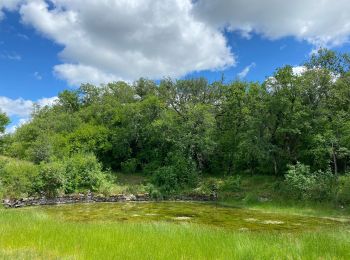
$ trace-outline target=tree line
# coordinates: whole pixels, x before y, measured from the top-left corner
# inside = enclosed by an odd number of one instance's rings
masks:
[[[346,54],[322,49],[303,64],[305,71],[295,75],[291,66],[279,67],[273,75],[261,83],[236,80],[228,83],[223,80],[210,83],[204,78],[178,80],[164,79],[158,83],[142,78],[133,83],[115,82],[100,86],[84,84],[78,89],[61,91],[54,106],[35,107],[31,120],[17,129],[15,133],[1,136],[1,154],[30,161],[36,164],[68,158],[75,154],[94,154],[105,169],[114,171],[135,172],[158,176],[157,183],[167,182],[162,177],[171,178],[176,184],[189,183],[200,173],[216,175],[257,174],[285,175],[289,165],[300,163],[308,166],[311,171],[331,171],[335,176],[349,171],[350,153],[350,57]],[[8,118],[2,113],[0,119],[0,131],[4,131],[4,127],[8,122]]]

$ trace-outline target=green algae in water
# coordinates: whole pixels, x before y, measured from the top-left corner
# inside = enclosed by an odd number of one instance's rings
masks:
[[[310,231],[331,230],[335,228],[343,227],[347,230],[350,230],[350,222],[341,222],[331,219],[304,216],[270,213],[266,213],[259,211],[219,206],[213,203],[179,202],[127,202],[123,203],[103,203],[81,204],[75,204],[52,206],[45,206],[36,208],[37,214],[44,214],[59,221],[98,222],[115,222],[138,223],[161,222],[170,222],[180,224],[196,224],[241,231],[270,231],[291,232]]]

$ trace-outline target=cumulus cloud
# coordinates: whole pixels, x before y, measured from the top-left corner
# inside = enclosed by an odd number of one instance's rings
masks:
[[[303,0],[285,1],[267,0],[263,1],[259,0],[197,0],[194,9],[195,16],[216,28],[226,28],[233,31],[241,31],[244,36],[248,35],[253,32],[260,34],[270,39],[275,39],[287,36],[291,36],[301,40],[305,40],[314,45],[318,46],[334,46],[342,44],[349,41],[350,29],[350,0]]]
[[[194,71],[223,69],[235,64],[235,57],[228,45],[224,30],[239,31],[247,40],[254,32],[272,40],[289,36],[309,42],[315,50],[319,47],[331,47],[343,44],[349,41],[350,29],[350,0],[299,0],[289,1],[267,0],[167,0],[73,0],[0,0],[0,20],[4,15],[3,10],[19,10],[23,23],[33,27],[41,34],[62,46],[62,51],[59,56],[63,64],[58,64],[52,69],[55,75],[73,85],[88,82],[97,84],[117,80],[133,80],[142,77],[157,79],[167,76],[176,77],[182,76]],[[281,51],[286,46],[281,46]]]
[[[299,76],[301,76],[305,71],[306,73],[307,69],[305,66],[294,66],[296,67],[292,67],[292,71],[294,75]]]
[[[18,128],[23,125],[27,123],[28,121],[29,123],[29,118],[20,118],[16,123],[8,127],[5,131],[5,133],[9,134],[14,133],[17,129]]]
[[[33,112],[34,104],[36,104],[41,107],[48,106],[52,106],[57,101],[57,97],[43,98],[36,100],[38,101],[26,100],[22,98],[12,99],[4,96],[0,96],[0,111],[6,113],[11,119],[15,118],[17,120],[6,129],[6,133],[11,133],[15,132],[17,128],[26,123],[30,121],[31,113]]]
[[[245,78],[250,71],[250,70],[256,66],[256,65],[254,62],[244,68],[242,71],[237,74],[238,78],[242,79]]]
[[[36,101],[28,100],[22,99],[24,98],[12,99],[4,96],[0,96],[0,109],[1,111],[6,113],[9,117],[16,116],[25,119],[30,117],[31,113],[32,113],[34,104],[37,104],[42,107],[47,105],[50,106],[54,104],[54,103],[57,99],[57,97],[45,98],[40,99]]]
[[[23,22],[34,27],[38,32],[62,45],[64,50],[59,54],[64,63],[56,66],[53,71],[57,76],[68,81],[72,86],[88,81],[98,83],[119,79],[132,80],[143,76],[156,79],[166,76],[176,77],[184,75],[192,71],[211,70],[221,69],[235,64],[235,60],[222,32],[200,21],[196,20],[192,13],[193,4],[191,0],[173,0],[169,1],[157,0],[92,0],[88,1],[82,0],[59,0],[51,1],[50,8],[45,0],[34,0],[21,6],[20,11]]]
[[[58,77],[62,79],[67,80],[69,85],[76,86],[82,83],[100,84],[107,83],[115,81],[122,80],[122,79],[112,74],[104,72],[96,68],[90,66],[69,64],[63,64],[54,66],[54,74]]]
[[[23,0],[0,0],[0,19],[1,21],[4,17],[4,10],[13,11],[17,9],[19,5],[19,4],[23,2]]]

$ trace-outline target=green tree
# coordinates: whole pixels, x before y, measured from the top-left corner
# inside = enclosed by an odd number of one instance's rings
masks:
[[[1,109],[0,112],[0,134],[3,133],[4,133],[6,126],[10,123],[10,119],[9,118],[6,114],[1,112]]]

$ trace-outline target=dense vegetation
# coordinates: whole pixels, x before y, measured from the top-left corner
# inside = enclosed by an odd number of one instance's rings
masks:
[[[51,196],[60,193],[69,193],[86,190],[104,190],[113,179],[113,172],[120,171],[127,173],[139,172],[150,178],[150,188],[162,194],[171,194],[187,188],[197,188],[202,174],[216,176],[263,175],[286,176],[284,190],[290,190],[295,198],[321,200],[338,198],[343,203],[349,202],[350,186],[349,168],[350,160],[350,56],[322,49],[305,63],[306,71],[297,75],[290,65],[277,69],[273,76],[266,79],[263,83],[236,81],[228,83],[221,81],[210,83],[203,78],[180,80],[164,79],[158,83],[145,79],[141,79],[132,84],[124,82],[116,82],[97,87],[90,84],[83,84],[78,90],[65,90],[59,94],[56,104],[51,107],[35,108],[30,122],[19,127],[15,133],[2,136],[0,146],[1,152],[6,158],[0,161],[0,190],[9,196],[16,196],[23,193],[44,193]],[[230,177],[220,188],[239,187],[239,177]],[[8,118],[0,113],[0,131],[4,131]],[[216,191],[218,184],[213,181],[208,181],[205,188]],[[12,162],[7,157],[23,160]]]

